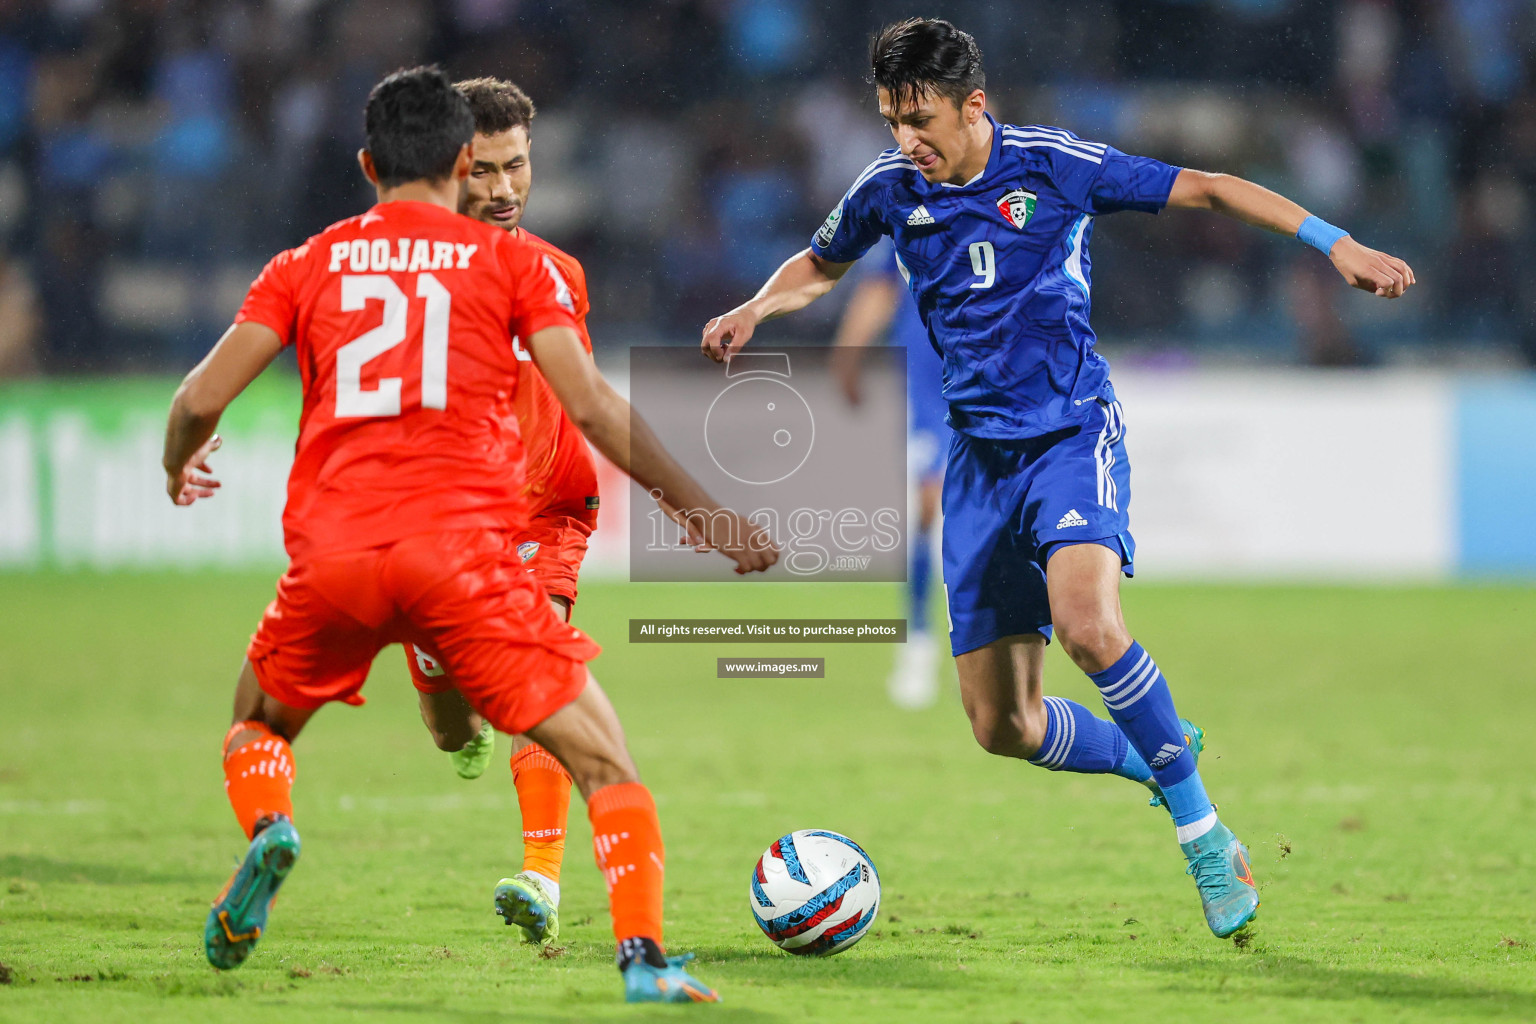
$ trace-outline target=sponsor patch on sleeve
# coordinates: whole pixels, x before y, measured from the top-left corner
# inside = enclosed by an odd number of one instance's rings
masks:
[[[843,207],[841,201],[838,206],[830,213],[815,235],[815,240],[819,246],[824,248],[830,245],[832,241],[843,214]]]

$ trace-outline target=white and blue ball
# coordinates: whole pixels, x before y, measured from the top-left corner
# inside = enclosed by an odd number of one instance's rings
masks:
[[[876,917],[880,899],[880,882],[872,861],[859,845],[840,833],[823,830],[799,830],[776,840],[756,863],[751,879],[749,899],[755,920],[768,938],[785,951],[797,955],[832,955],[852,946],[868,931]]]

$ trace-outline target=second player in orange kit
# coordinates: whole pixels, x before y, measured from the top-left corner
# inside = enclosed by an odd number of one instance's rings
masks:
[[[569,621],[576,598],[579,570],[597,521],[599,502],[596,467],[589,447],[518,339],[513,348],[523,367],[512,400],[526,452],[526,495],[530,508],[528,528],[516,538],[519,555],[563,618]],[[475,154],[467,188],[465,213],[529,243],[552,261],[571,288],[578,334],[588,355],[593,347],[585,323],[590,307],[584,270],[577,259],[521,226],[532,182],[530,134],[534,105],[518,86],[497,79],[484,78],[456,83],[469,101],[475,121]],[[526,737],[514,736],[511,770],[520,806],[524,852],[522,870],[497,884],[493,897],[495,908],[508,925],[519,925],[527,941],[548,945],[558,938],[560,886],[571,786],[570,776],[553,756]],[[419,694],[423,718],[439,746],[451,752],[461,777],[478,778],[494,751],[494,730],[463,700],[435,653],[413,645],[406,648],[408,669]]]

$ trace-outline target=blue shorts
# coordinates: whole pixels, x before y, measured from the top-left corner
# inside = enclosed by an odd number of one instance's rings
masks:
[[[1123,417],[1119,402],[1098,403],[1099,413],[1083,425],[1021,440],[986,440],[953,431],[943,489],[943,563],[953,653],[957,656],[1007,636],[1035,632],[1050,636],[1051,620],[1044,568],[1052,548],[1061,544],[1100,543],[1119,553],[1125,575],[1133,575],[1134,541],[1129,531],[1130,469],[1124,445]]]

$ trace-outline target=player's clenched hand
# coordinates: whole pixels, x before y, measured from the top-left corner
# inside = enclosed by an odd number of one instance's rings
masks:
[[[710,358],[717,362],[723,361],[729,352],[740,350],[753,335],[757,321],[751,314],[739,309],[713,319],[705,326],[700,349]]]
[[[167,492],[175,504],[184,506],[193,504],[196,499],[213,497],[221,483],[210,474],[214,473],[207,463],[208,457],[222,446],[222,439],[217,435],[212,435],[177,472],[167,474]]]
[[[1329,255],[1337,270],[1351,286],[1387,298],[1400,297],[1416,281],[1411,267],[1402,259],[1362,246],[1351,237],[1345,236],[1335,243]]]
[[[735,512],[727,509],[717,509],[711,513],[696,511],[688,514],[690,539],[700,536],[708,548],[716,549],[736,563],[735,571],[739,574],[766,570],[778,561],[779,549],[766,531]]]

